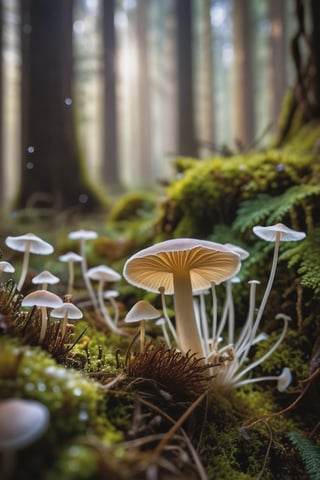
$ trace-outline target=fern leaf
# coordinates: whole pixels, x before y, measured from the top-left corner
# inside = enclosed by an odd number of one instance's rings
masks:
[[[311,480],[320,480],[320,446],[307,439],[303,434],[299,432],[292,431],[287,434],[289,438],[298,451],[302,461]]]
[[[235,229],[243,233],[250,228],[250,229],[261,222],[273,211],[275,207],[278,203],[278,197],[273,197],[267,194],[263,193],[257,196],[255,200],[247,200],[242,203],[239,208],[237,213],[237,217],[233,225]]]

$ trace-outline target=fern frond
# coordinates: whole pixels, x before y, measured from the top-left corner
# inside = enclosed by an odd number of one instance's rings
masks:
[[[281,256],[281,259],[288,260],[288,267],[297,267],[298,274],[301,275],[301,284],[314,290],[315,293],[320,293],[320,264],[318,260],[320,257],[320,228],[316,228],[306,238],[304,241],[292,244],[288,244],[286,249]]]
[[[233,228],[234,228],[242,233],[246,232],[249,229],[263,221],[277,206],[279,202],[279,197],[273,197],[267,194],[263,193],[257,196],[253,201],[252,199],[244,201],[240,206],[237,212],[237,217],[233,224]]]
[[[314,443],[305,437],[301,432],[291,431],[287,434],[289,438],[298,451],[302,461],[311,480],[320,480],[320,446]]]
[[[239,208],[237,213],[237,217],[233,225],[235,229],[243,233],[250,228],[260,223],[271,224],[282,221],[285,216],[289,213],[292,208],[298,205],[311,196],[320,196],[320,185],[296,185],[286,190],[282,195],[276,196],[271,196],[267,194],[259,194],[256,199],[244,201]]]

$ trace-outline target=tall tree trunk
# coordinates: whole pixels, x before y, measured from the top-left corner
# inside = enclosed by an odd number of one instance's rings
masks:
[[[5,179],[4,175],[5,173],[3,157],[3,97],[3,57],[2,53],[3,47],[3,8],[2,1],[0,1],[0,205],[2,205],[4,200],[4,193],[5,189],[4,187],[5,183]]]
[[[22,28],[22,162],[21,170],[22,182],[16,205],[24,208],[36,194],[48,199],[57,210],[73,207],[83,210],[91,210],[97,206],[98,202],[96,195],[91,189],[84,173],[84,169],[76,137],[72,74],[73,74],[72,25],[73,0],[65,0],[45,1],[41,0],[21,0]]]
[[[197,156],[197,145],[194,128],[193,87],[192,35],[192,0],[176,0],[177,24],[177,53],[178,75],[178,153],[182,155]]]
[[[235,59],[235,90],[236,120],[235,129],[236,139],[243,147],[247,147],[254,139],[255,131],[254,106],[254,75],[252,51],[252,21],[250,13],[250,0],[238,0],[234,2],[234,37]]]
[[[286,67],[284,34],[285,24],[285,2],[277,0],[269,0],[268,4],[269,10],[269,15],[271,23],[270,45],[270,57],[269,72],[270,82],[269,87],[272,93],[270,108],[270,116],[275,122],[278,118],[286,87]]]
[[[152,173],[151,142],[151,136],[150,125],[151,121],[150,110],[150,78],[149,74],[148,45],[149,44],[147,36],[148,30],[149,0],[140,0],[137,4],[137,40],[138,62],[138,94],[139,110],[138,114],[139,118],[139,152],[137,169],[142,183],[150,180]]]
[[[115,9],[115,0],[102,1],[103,16],[104,60],[104,134],[104,152],[103,177],[107,185],[112,188],[118,186],[120,182],[119,176],[118,141],[117,114],[116,76],[116,38],[114,21]]]

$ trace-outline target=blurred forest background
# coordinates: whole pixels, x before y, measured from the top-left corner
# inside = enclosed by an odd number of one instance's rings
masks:
[[[228,155],[251,148],[261,148],[268,143],[274,132],[285,92],[296,80],[290,52],[292,38],[297,28],[295,0],[3,0],[0,3],[2,60],[1,64],[0,189],[2,211],[37,205],[49,205],[59,210],[74,206],[89,210],[94,209],[98,200],[92,192],[92,184],[107,195],[139,188],[151,188],[172,177],[171,159],[178,155],[205,158],[214,154]]]

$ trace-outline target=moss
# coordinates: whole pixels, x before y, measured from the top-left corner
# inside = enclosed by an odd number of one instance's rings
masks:
[[[155,208],[158,196],[151,192],[135,191],[136,192],[131,192],[124,195],[114,204],[109,214],[109,220],[112,222],[126,221],[131,220],[135,218],[140,218],[148,214],[152,213]]]

